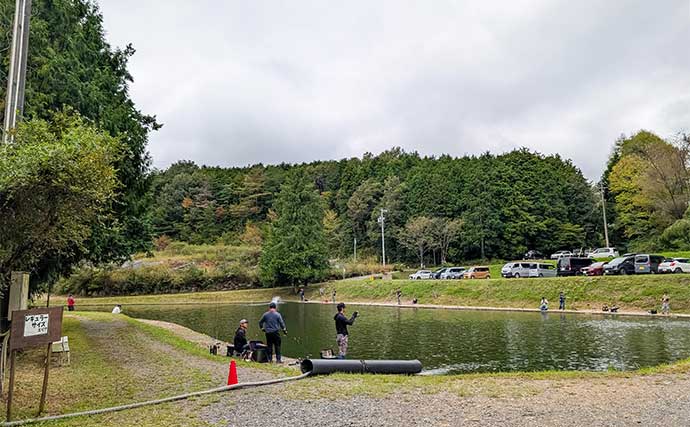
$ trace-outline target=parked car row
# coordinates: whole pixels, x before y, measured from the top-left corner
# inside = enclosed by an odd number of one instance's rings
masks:
[[[489,279],[490,275],[489,266],[474,266],[467,269],[464,267],[447,267],[441,268],[435,271],[427,270],[421,270],[409,275],[409,280],[438,279]]]
[[[506,263],[501,270],[501,277],[508,278],[547,277],[585,275],[590,276],[671,273],[690,273],[690,258],[666,258],[660,255],[628,253],[606,262],[594,260],[600,256],[593,257],[583,257],[567,256],[559,258],[556,266],[547,263],[518,261]],[[444,267],[435,271],[427,270],[420,270],[408,276],[411,280],[432,279],[479,279],[490,278],[489,266],[475,266],[470,268],[460,267]]]
[[[607,262],[595,262],[593,258],[575,257],[566,257],[558,260],[557,269],[558,276],[587,275],[589,276],[612,275],[648,274],[665,273],[690,273],[690,259],[686,258],[678,258],[668,259],[661,255],[628,253],[613,259]]]
[[[596,259],[607,258],[614,258],[619,257],[619,253],[616,248],[610,247],[605,247],[592,250],[583,248],[571,251],[569,250],[564,250],[558,251],[550,255],[550,259],[555,260],[566,257],[579,257]],[[540,259],[538,258],[528,258],[527,256],[535,253],[541,255],[538,251],[530,251],[525,254],[525,259]]]

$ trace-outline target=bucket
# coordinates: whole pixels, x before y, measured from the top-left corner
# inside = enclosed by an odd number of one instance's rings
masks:
[[[252,360],[259,363],[266,363],[268,362],[268,358],[267,349],[265,348],[256,348],[252,353]]]
[[[320,351],[320,355],[321,359],[335,359],[338,357],[334,355],[332,350],[330,349],[324,349]]]

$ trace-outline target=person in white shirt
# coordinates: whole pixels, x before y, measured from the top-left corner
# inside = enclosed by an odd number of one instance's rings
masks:
[[[120,314],[122,310],[120,304],[119,304],[115,306],[112,311],[112,314]]]

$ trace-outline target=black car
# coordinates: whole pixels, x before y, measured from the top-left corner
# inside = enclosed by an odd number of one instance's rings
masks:
[[[616,258],[609,262],[604,266],[604,274],[609,275],[618,275],[635,274],[635,256],[625,256]]]
[[[557,276],[570,276],[579,275],[583,274],[582,269],[591,265],[595,261],[591,258],[579,257],[563,257],[558,260],[557,267]]]
[[[441,268],[433,272],[432,273],[432,278],[435,279],[439,279],[441,278],[441,274],[448,270],[448,267],[444,267],[446,268]]]
[[[524,254],[523,257],[524,260],[531,260],[544,259],[544,255],[540,252],[535,250],[530,250]]]

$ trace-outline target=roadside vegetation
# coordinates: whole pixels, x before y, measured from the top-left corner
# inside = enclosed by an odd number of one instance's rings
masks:
[[[132,260],[123,264],[109,264],[98,266],[84,265],[78,268],[68,277],[62,278],[55,287],[55,291],[59,293],[89,296],[163,294],[171,293],[241,289],[260,287],[259,273],[260,247],[249,245],[193,245],[182,242],[166,242],[160,249],[135,255]],[[325,279],[339,279],[369,275],[383,271],[390,271],[403,266],[389,265],[383,269],[375,258],[360,259],[356,262],[344,261],[332,261],[326,272]]]

